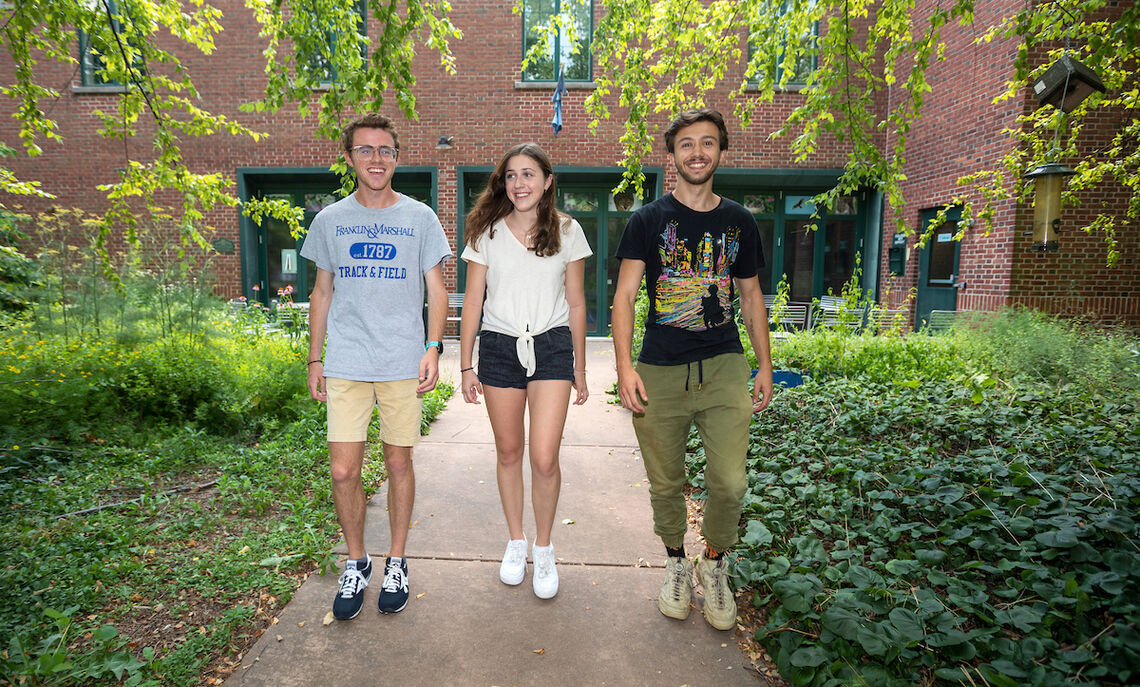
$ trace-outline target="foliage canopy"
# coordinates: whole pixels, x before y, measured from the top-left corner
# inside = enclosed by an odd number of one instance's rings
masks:
[[[626,171],[621,188],[639,187],[644,179],[642,160],[652,152],[654,143],[647,121],[654,115],[702,105],[718,86],[728,85],[737,116],[746,127],[757,110],[787,88],[797,66],[818,51],[818,67],[807,76],[802,101],[773,136],[790,138],[790,149],[799,161],[815,155],[823,141],[833,138],[851,147],[839,183],[821,198],[825,205],[856,189],[870,187],[881,191],[893,208],[902,207],[908,137],[932,88],[926,72],[944,58],[948,31],[970,31],[979,43],[1014,39],[1019,49],[1004,92],[997,101],[1026,97],[1028,83],[1066,50],[1098,73],[1107,88],[1066,116],[1049,106],[1023,114],[1009,130],[1010,152],[991,169],[980,169],[958,181],[975,187],[952,202],[964,205],[961,227],[977,217],[992,228],[994,203],[1014,197],[1028,198],[1029,184],[1020,175],[1042,161],[1066,161],[1078,171],[1069,181],[1066,204],[1076,204],[1079,194],[1109,181],[1123,186],[1129,193],[1125,219],[1100,211],[1083,230],[1103,233],[1109,245],[1109,263],[1116,261],[1115,229],[1120,223],[1140,219],[1140,93],[1134,71],[1140,56],[1135,28],[1140,22],[1140,11],[1134,3],[1115,11],[1106,0],[1010,3],[1010,13],[988,26],[975,19],[976,0],[935,3],[930,10],[917,11],[913,0],[617,0],[606,0],[606,12],[594,35],[593,46],[598,64],[595,93],[586,101],[596,127],[616,103],[625,118],[623,143]],[[1095,113],[1117,113],[1122,123],[1108,147],[1092,148],[1084,125]],[[735,84],[728,81],[744,62],[744,77]],[[817,25],[818,39],[803,40]],[[900,216],[900,230],[910,232]]]
[[[61,97],[60,87],[46,84],[36,65],[46,60],[82,67],[78,48],[80,31],[94,55],[94,73],[104,83],[122,84],[115,108],[95,113],[101,124],[99,134],[110,140],[124,140],[145,134],[152,139],[151,155],[144,159],[127,159],[117,181],[101,186],[111,203],[103,219],[101,251],[112,230],[122,230],[130,243],[136,239],[138,200],[161,214],[161,192],[174,191],[179,199],[178,217],[183,236],[202,243],[201,224],[205,213],[216,206],[238,206],[230,178],[220,174],[194,171],[188,166],[181,148],[194,138],[220,133],[258,140],[265,134],[200,106],[200,96],[182,60],[194,52],[210,56],[223,23],[222,10],[207,0],[44,0],[0,4],[0,41],[14,65],[14,82],[0,87],[0,92],[15,101],[23,152],[32,157],[44,154],[44,147],[64,140],[51,113],[51,103]],[[244,0],[260,27],[267,80],[264,96],[248,109],[275,111],[293,102],[302,116],[308,115],[315,90],[319,133],[333,138],[344,111],[361,107],[379,108],[389,92],[405,115],[415,117],[414,78],[411,66],[418,40],[439,53],[445,69],[454,71],[448,40],[461,35],[446,17],[450,8],[445,0],[360,0],[360,4],[333,0]],[[251,202],[245,210],[256,215],[270,214],[297,225],[296,211],[283,202]],[[34,183],[20,182],[5,171],[0,174],[0,191],[43,194]],[[369,36],[359,27],[358,4],[387,28],[379,36]],[[314,63],[335,71],[339,78],[329,83]]]

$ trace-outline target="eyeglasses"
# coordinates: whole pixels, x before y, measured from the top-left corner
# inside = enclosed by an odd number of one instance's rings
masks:
[[[372,157],[374,153],[379,153],[381,159],[389,161],[395,160],[398,156],[398,149],[388,146],[379,146],[377,147],[365,145],[352,146],[352,152],[356,155],[367,159]]]

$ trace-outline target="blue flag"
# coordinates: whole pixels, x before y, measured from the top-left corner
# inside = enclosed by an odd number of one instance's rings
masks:
[[[553,132],[556,137],[562,129],[562,102],[563,98],[568,92],[565,86],[564,74],[560,72],[559,78],[552,99],[554,106],[554,116],[552,122]]]

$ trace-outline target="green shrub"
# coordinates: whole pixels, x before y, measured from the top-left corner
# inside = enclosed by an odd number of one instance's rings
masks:
[[[306,389],[301,355],[283,336],[265,337],[255,342],[219,332],[208,338],[177,334],[132,345],[97,339],[70,340],[61,336],[37,340],[29,330],[11,330],[0,343],[0,439],[8,445],[50,441],[75,441],[85,435],[108,437],[129,428],[137,431],[153,424],[170,422],[198,426],[217,434],[255,431],[270,421],[296,417],[295,399]]]
[[[933,337],[921,335],[891,336],[854,335],[843,329],[819,328],[772,342],[773,368],[802,370],[811,375],[862,376],[874,381],[941,380],[962,376],[967,370],[959,353],[956,341],[945,337]]]
[[[1098,329],[1076,320],[1069,320],[1023,308],[1009,308],[996,313],[972,317],[955,327],[951,335],[961,353],[976,369],[1007,379],[1022,377],[1054,386],[1073,383],[1101,390],[1110,394],[1140,391],[1140,343],[1134,335],[1124,331]]]

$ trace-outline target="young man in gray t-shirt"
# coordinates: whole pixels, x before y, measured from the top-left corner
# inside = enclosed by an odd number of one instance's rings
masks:
[[[402,611],[409,597],[405,547],[414,500],[412,448],[418,440],[422,409],[420,395],[436,387],[447,303],[441,263],[452,254],[437,215],[429,207],[395,191],[390,184],[399,158],[398,138],[389,118],[373,113],[351,122],[343,131],[342,146],[357,179],[357,191],[321,211],[313,221],[300,253],[318,265],[316,284],[310,298],[310,344],[308,362],[308,386],[313,399],[327,403],[329,448],[334,502],[350,555],[332,608],[336,619],[353,619],[362,609],[364,591],[372,577],[372,564],[364,545],[365,503],[361,475],[367,432],[374,406],[379,408],[384,461],[388,477],[388,508],[391,543],[377,606],[382,614]],[[426,344],[422,314],[425,286],[428,304]]]

